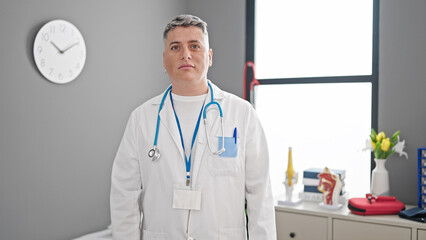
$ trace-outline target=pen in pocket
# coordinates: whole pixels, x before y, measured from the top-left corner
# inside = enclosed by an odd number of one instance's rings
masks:
[[[234,141],[235,139],[235,145],[237,142],[237,129],[235,126],[233,134]]]

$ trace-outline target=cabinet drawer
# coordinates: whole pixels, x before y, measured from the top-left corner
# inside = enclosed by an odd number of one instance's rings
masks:
[[[426,230],[424,230],[418,229],[418,235],[417,239],[419,240],[423,240],[426,239]]]
[[[347,220],[333,219],[333,240],[371,240],[386,239],[411,240],[411,228],[391,226],[371,223],[365,223]]]
[[[327,240],[327,218],[300,214],[296,214],[284,212],[276,211],[276,220],[277,234],[278,240],[291,240],[295,239],[302,240],[309,240],[313,239],[318,240]]]

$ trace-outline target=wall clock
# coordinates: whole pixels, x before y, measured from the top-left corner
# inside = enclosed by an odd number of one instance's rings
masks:
[[[86,47],[84,39],[81,33],[74,25],[67,21],[63,20],[54,20],[44,24],[38,32],[34,41],[33,52],[36,65],[41,74],[47,79],[52,82],[59,84],[69,83],[79,76],[85,64],[86,56]]]

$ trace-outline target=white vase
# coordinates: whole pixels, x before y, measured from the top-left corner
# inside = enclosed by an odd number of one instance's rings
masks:
[[[387,160],[385,159],[374,159],[376,163],[376,166],[372,172],[371,188],[371,192],[373,195],[380,196],[389,196],[389,174],[385,166],[385,164]]]

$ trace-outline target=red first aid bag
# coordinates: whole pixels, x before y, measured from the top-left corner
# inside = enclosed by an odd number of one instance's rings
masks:
[[[353,198],[349,199],[348,203],[348,207],[352,213],[360,215],[377,215],[396,214],[405,209],[405,205],[392,196],[374,196],[371,194],[366,194],[366,198]]]

